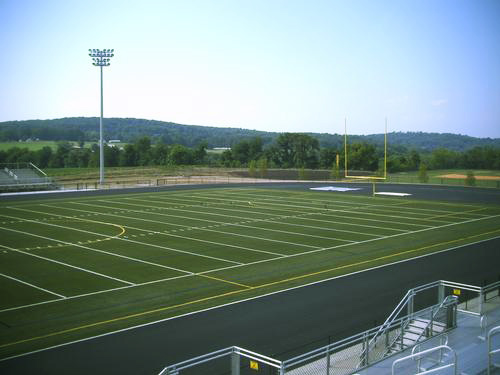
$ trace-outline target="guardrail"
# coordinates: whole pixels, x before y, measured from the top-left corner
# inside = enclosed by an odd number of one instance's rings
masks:
[[[258,370],[259,368],[259,364],[264,364],[275,370],[275,374],[284,375],[283,363],[280,361],[242,348],[235,346],[223,349],[197,357],[172,365],[165,367],[158,375],[178,375],[185,370],[224,357],[230,357],[230,363],[231,375],[240,375],[241,365],[241,357],[246,358],[250,360],[250,366],[254,366],[253,369]]]
[[[488,360],[487,375],[491,375],[491,367],[498,368],[500,368],[500,364],[494,363],[492,360],[493,355],[499,353],[500,353],[500,348],[492,350],[491,345],[491,337],[500,332],[500,326],[499,326],[492,328],[488,333],[487,337],[488,341]]]
[[[422,358],[427,355],[431,354],[437,351],[443,351],[443,350],[447,351],[453,355],[453,363],[445,364],[435,368],[421,372],[420,373],[421,369],[417,369],[417,373],[414,375],[421,375],[433,373],[449,368],[454,367],[454,374],[457,375],[457,359],[456,352],[448,346],[445,345],[441,345],[436,347],[428,349],[424,351],[404,357],[393,362],[391,370],[392,375],[394,375],[396,366],[402,362],[417,358]]]
[[[435,337],[444,337],[448,331],[456,326],[456,313],[460,311],[470,314],[484,316],[484,300],[498,296],[500,281],[483,287],[441,280],[414,288],[408,291],[389,317],[382,325],[283,361],[278,360],[234,346],[165,367],[159,375],[188,375],[187,370],[226,357],[231,356],[231,375],[240,375],[240,370],[256,367],[260,364],[268,367],[262,373],[277,375],[296,375],[300,374],[315,375],[345,375],[352,374],[413,346],[412,356],[406,357],[417,359],[420,372],[420,359],[439,350],[438,364],[442,362],[444,350],[448,350],[446,337],[438,347],[418,352],[422,344],[428,342]],[[390,350],[394,342],[403,334],[408,322],[413,319],[425,320],[424,328],[415,344]],[[415,311],[415,307],[422,302],[416,296],[434,289],[426,298],[434,298],[437,303],[429,307]],[[419,373],[423,375],[454,366],[456,371],[456,356],[453,364],[440,367]],[[472,311],[467,306],[467,302],[471,296],[474,301]],[[500,349],[489,349],[490,357],[494,354],[499,353]],[[227,362],[218,364],[226,370],[222,372],[227,373]],[[488,333],[488,339],[497,332],[496,330]],[[433,330],[434,325],[443,327],[439,330]],[[243,358],[251,362],[242,365]],[[201,373],[215,374],[217,372],[203,371]],[[458,304],[462,305],[462,309],[458,309]],[[405,316],[398,316],[405,312]]]

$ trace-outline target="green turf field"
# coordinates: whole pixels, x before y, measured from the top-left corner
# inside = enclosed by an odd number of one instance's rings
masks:
[[[383,264],[480,241],[500,235],[500,206],[440,203],[399,198],[375,197],[328,192],[246,188],[215,188],[132,194],[121,194],[80,198],[31,200],[0,203],[0,358],[6,357],[112,331],[317,281]]]

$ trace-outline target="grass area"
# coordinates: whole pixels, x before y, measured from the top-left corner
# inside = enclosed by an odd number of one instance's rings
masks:
[[[500,236],[500,205],[455,204],[327,192],[246,188],[214,188],[153,193],[123,194],[77,198],[0,202],[0,358],[6,357],[143,323],[175,316],[364,269],[495,237]]]
[[[11,142],[0,142],[0,151],[6,151],[14,147],[23,148],[27,148],[31,151],[36,151],[40,150],[45,147],[50,147],[53,151],[57,150],[58,145],[59,141],[36,141],[18,142],[15,141]],[[87,148],[92,147],[90,146],[96,142],[85,142],[84,147]],[[78,146],[78,142],[74,141],[68,142],[74,145],[74,146]]]
[[[465,185],[465,178],[446,178],[445,175],[461,175],[466,176],[469,170],[461,169],[451,169],[447,170],[429,170],[428,173],[429,179],[428,183],[431,184],[458,185],[462,186]],[[412,172],[405,172],[390,174],[387,182],[406,183],[419,183],[418,171],[414,171]],[[482,187],[500,188],[500,180],[484,180],[477,177],[475,186]],[[500,170],[472,170],[476,177],[485,176],[491,176],[500,177]]]

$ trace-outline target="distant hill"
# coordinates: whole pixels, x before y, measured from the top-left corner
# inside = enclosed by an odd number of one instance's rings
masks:
[[[272,143],[279,133],[236,128],[229,128],[178,124],[170,122],[130,118],[106,118],[104,125],[105,139],[118,139],[124,142],[130,142],[141,136],[148,136],[157,141],[161,141],[167,144],[181,144],[189,147],[193,147],[203,141],[207,142],[209,147],[229,147],[243,140],[261,136],[264,145]],[[0,122],[0,141],[13,141],[31,139],[50,140],[97,141],[99,137],[99,118],[74,117],[50,120],[36,120]],[[445,148],[458,151],[464,151],[477,146],[489,146],[500,148],[500,138],[477,138],[463,135],[446,133],[400,132],[393,132],[388,134],[390,147],[401,146],[419,151],[431,151],[437,148]],[[343,146],[343,135],[337,134],[315,133],[306,133],[318,139],[322,147],[332,147],[339,148]],[[358,136],[349,136],[349,142],[356,142],[383,143],[384,135],[380,134]]]

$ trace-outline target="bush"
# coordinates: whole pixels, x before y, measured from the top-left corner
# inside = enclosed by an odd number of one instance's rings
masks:
[[[467,171],[467,175],[465,180],[465,184],[468,186],[475,186],[476,184],[476,179],[473,171]]]

